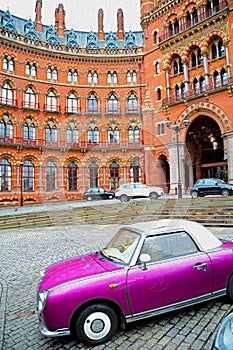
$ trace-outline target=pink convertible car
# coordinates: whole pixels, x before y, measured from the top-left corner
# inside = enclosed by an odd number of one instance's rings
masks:
[[[107,246],[102,251],[74,258],[59,262],[47,268],[44,272],[38,287],[37,305],[38,309],[40,331],[45,336],[64,336],[74,332],[84,344],[94,346],[109,341],[119,327],[124,327],[127,323],[206,301],[226,294],[233,300],[233,243],[220,240],[206,228],[197,223],[184,220],[162,220],[158,221],[139,223],[121,228]]]

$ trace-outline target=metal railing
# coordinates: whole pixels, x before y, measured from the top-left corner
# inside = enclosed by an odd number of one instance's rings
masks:
[[[13,144],[16,146],[23,146],[27,145],[33,147],[42,147],[47,148],[45,147],[52,148],[73,148],[81,150],[82,149],[93,149],[93,148],[101,150],[102,149],[118,149],[128,148],[126,149],[142,148],[142,140],[135,141],[121,140],[118,142],[106,142],[98,141],[100,142],[77,141],[59,140],[55,140],[37,139],[39,138],[31,139],[25,139],[22,137],[0,137],[0,144]]]
[[[194,20],[187,21],[183,24],[181,24],[171,32],[172,31],[169,31],[161,36],[159,38],[159,43],[161,43],[164,41],[172,38],[186,30],[205,20],[209,18],[228,7],[228,4],[226,0],[224,0],[218,4],[214,5],[212,9],[209,9],[201,15],[200,16],[196,16],[192,19]]]
[[[183,92],[182,92],[179,94],[172,95],[162,100],[162,105],[166,105],[167,104],[181,101],[190,98],[194,98],[192,97],[198,96],[207,92],[213,91],[219,89],[220,89],[228,85],[233,83],[233,78],[231,77],[227,78],[226,77],[223,81],[219,81],[211,83],[202,87],[200,87],[196,89],[191,89],[187,91]],[[174,91],[175,90],[171,91],[174,92]]]

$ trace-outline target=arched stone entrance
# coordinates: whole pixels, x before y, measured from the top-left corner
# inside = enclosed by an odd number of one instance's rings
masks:
[[[189,126],[186,134],[186,138],[185,143],[190,156],[192,162],[193,174],[193,179],[194,183],[197,179],[206,177],[208,178],[212,177],[221,179],[228,180],[227,164],[226,157],[224,150],[223,140],[220,128],[217,122],[212,118],[205,115],[200,115],[192,121]]]
[[[185,153],[189,159],[190,157],[191,164],[185,169],[182,175],[182,184],[186,184],[188,182],[190,188],[196,179],[203,177],[218,177],[223,178],[230,183],[233,183],[233,132],[231,120],[221,108],[209,102],[196,102],[185,109],[176,121],[180,128],[181,139],[185,140],[184,147],[187,149],[184,152],[184,158],[180,160],[185,163]],[[189,118],[189,124],[187,128],[182,128],[182,123],[185,118]]]
[[[162,153],[157,156],[157,170],[156,174],[157,178],[157,184],[158,184],[164,188],[165,193],[169,193],[170,189],[170,169],[167,157],[166,155]]]

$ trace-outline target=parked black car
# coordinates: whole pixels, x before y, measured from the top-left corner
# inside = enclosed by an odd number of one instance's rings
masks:
[[[233,309],[223,320],[217,332],[213,345],[212,350],[232,350],[233,348]]]
[[[90,201],[92,200],[107,199],[114,199],[115,197],[115,193],[111,191],[108,191],[100,187],[95,187],[93,188],[88,188],[85,192],[82,199]]]
[[[207,195],[217,195],[228,196],[233,194],[233,186],[227,183],[222,180],[213,178],[205,178],[203,179],[199,179],[195,184],[191,190],[191,194],[192,198],[203,197]]]

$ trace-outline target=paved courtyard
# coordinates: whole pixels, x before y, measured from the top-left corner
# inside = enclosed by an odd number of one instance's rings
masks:
[[[39,332],[36,311],[36,289],[40,271],[50,264],[72,256],[101,248],[112,236],[116,231],[118,227],[102,226],[86,226],[46,228],[11,231],[10,230],[0,231],[0,267],[1,271],[0,278],[0,349],[6,350],[79,349],[88,349],[83,344],[74,339],[67,337],[52,339],[42,337]],[[102,349],[150,349],[183,350],[192,349],[197,350],[201,349],[210,350],[216,329],[223,317],[227,314],[231,307],[223,298],[201,305],[132,324],[124,331],[120,331],[110,342],[95,348]],[[217,229],[218,236],[232,239],[230,231]]]

